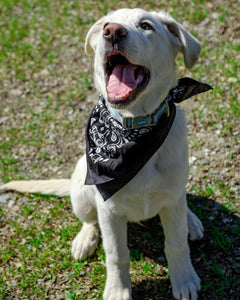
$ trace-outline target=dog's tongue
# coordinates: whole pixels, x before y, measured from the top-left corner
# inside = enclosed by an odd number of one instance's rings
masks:
[[[107,85],[107,89],[109,97],[112,99],[120,100],[123,99],[123,100],[129,96],[132,91],[136,88],[138,84],[142,82],[144,76],[143,75],[143,71],[141,70],[136,70],[139,66],[129,64],[125,65],[120,65],[120,64],[115,66],[109,78],[108,84]],[[135,74],[135,70],[136,71],[137,74]]]

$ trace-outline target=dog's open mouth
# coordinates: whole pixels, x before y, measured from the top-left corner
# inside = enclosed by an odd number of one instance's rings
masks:
[[[112,105],[120,107],[127,104],[135,98],[146,86],[149,80],[150,74],[149,70],[143,66],[132,64],[127,60],[127,58],[120,53],[116,51],[111,51],[107,56],[105,62],[105,68],[106,84],[108,95],[108,100]]]

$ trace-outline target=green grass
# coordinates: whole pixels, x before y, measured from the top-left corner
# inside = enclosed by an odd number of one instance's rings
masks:
[[[141,7],[151,10],[166,9],[180,22],[185,22],[187,28],[201,40],[202,48],[200,59],[192,71],[186,71],[180,54],[178,58],[179,75],[192,77],[213,85],[214,90],[186,105],[190,127],[190,154],[194,155],[205,148],[215,150],[216,164],[209,166],[198,160],[191,169],[192,177],[199,176],[201,180],[188,182],[189,204],[203,222],[206,232],[203,241],[190,244],[194,265],[202,280],[200,299],[230,299],[238,296],[240,283],[239,266],[239,229],[240,197],[237,179],[239,132],[240,103],[239,96],[240,79],[238,75],[240,67],[238,32],[235,24],[239,23],[239,3],[233,1],[227,5],[221,1],[216,5],[207,1],[172,1],[170,6],[168,1],[127,2],[112,0],[96,1],[32,0],[1,0],[0,8],[0,180],[4,182],[14,179],[69,177],[78,158],[84,151],[83,137],[88,115],[93,103],[85,101],[87,95],[93,91],[92,59],[84,54],[84,41],[87,31],[94,22],[108,11],[123,7]],[[16,202],[12,209],[4,205],[0,205],[0,227],[2,240],[0,246],[0,299],[43,299],[60,296],[66,299],[101,299],[106,277],[104,252],[100,243],[95,256],[83,262],[76,262],[71,255],[71,243],[81,226],[72,212],[69,198],[60,199],[55,197],[13,194],[10,198]],[[147,222],[144,227],[130,224],[129,229],[129,240],[133,294],[136,299],[171,299],[170,283],[166,261],[162,260],[164,238],[156,219]],[[205,135],[197,135],[202,125],[215,146],[210,145]],[[211,21],[204,28],[198,25],[207,18]],[[203,33],[204,29],[213,31],[212,35],[206,37]],[[222,142],[225,148],[221,153]]]

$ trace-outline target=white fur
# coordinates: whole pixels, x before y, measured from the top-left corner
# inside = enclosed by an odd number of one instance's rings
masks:
[[[84,185],[86,173],[86,160],[85,155],[80,159],[71,178],[71,200],[74,212],[83,223],[83,227],[74,240],[72,247],[72,254],[77,259],[82,259],[94,253],[98,242],[98,223],[101,229],[103,240],[103,246],[106,254],[107,280],[103,296],[104,300],[131,300],[131,288],[129,272],[129,251],[127,245],[127,222],[147,219],[159,213],[165,234],[165,249],[174,297],[178,299],[197,300],[197,292],[200,288],[200,281],[191,263],[187,239],[188,233],[191,239],[200,239],[203,235],[203,228],[200,220],[187,207],[185,188],[188,176],[188,151],[186,133],[186,125],[184,113],[177,107],[176,118],[168,136],[162,146],[152,157],[133,179],[108,200],[104,202],[95,186],[88,186]],[[140,9],[122,9],[114,12],[102,18],[90,29],[86,39],[85,49],[89,53],[95,53],[94,73],[96,87],[106,100],[107,94],[104,75],[104,57],[109,50],[109,46],[103,36],[103,28],[106,23],[118,23],[124,26],[128,33],[121,51],[132,63],[146,66],[151,71],[151,78],[146,88],[130,105],[118,111],[125,116],[136,116],[151,113],[157,108],[167,95],[169,90],[176,82],[176,74],[175,59],[178,52],[183,52],[186,67],[192,67],[198,58],[200,47],[198,41],[170,16],[162,12],[153,12],[149,13]],[[34,183],[29,191],[26,187],[21,189],[16,184],[1,186],[1,190],[13,189],[21,191],[34,192],[34,187],[37,192],[47,193],[51,190],[54,194],[66,194],[69,188],[69,181],[65,182],[65,189],[61,185],[61,192],[57,193],[60,185],[46,181],[41,189]],[[144,31],[138,26],[141,19],[148,22],[154,27],[155,31]]]
[[[69,196],[70,192],[70,183],[71,183],[69,179],[52,179],[48,180],[40,180],[18,181],[12,181],[2,186],[0,186],[0,191],[4,191],[13,190],[23,193],[27,192],[28,193],[37,193],[49,195],[55,195],[60,197],[65,196]]]

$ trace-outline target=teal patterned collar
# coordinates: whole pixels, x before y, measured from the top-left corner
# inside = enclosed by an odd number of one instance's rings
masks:
[[[124,117],[110,106],[108,108],[112,115],[116,119],[121,123],[124,128],[129,129],[135,129],[156,124],[163,114],[169,115],[169,102],[179,103],[197,94],[205,92],[212,88],[209,84],[202,83],[187,77],[178,80],[177,85],[170,89],[168,96],[165,99],[160,105],[152,114],[148,114],[144,116],[130,117]]]

